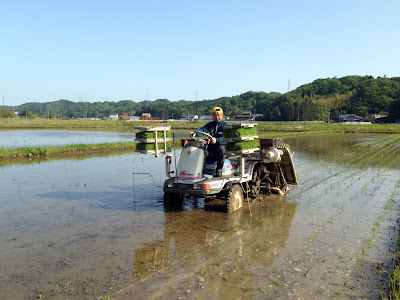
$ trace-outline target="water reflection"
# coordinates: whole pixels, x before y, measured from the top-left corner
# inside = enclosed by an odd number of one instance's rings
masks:
[[[378,135],[351,134],[326,133],[317,134],[303,135],[287,137],[284,139],[285,143],[289,144],[292,151],[299,151],[304,152],[310,154],[315,154],[319,155],[328,153],[336,150],[348,148],[348,147],[364,141],[371,140],[375,140],[383,136]]]
[[[154,274],[165,272],[169,273],[168,277],[174,277],[176,273],[190,274],[200,272],[198,276],[204,277],[202,292],[210,293],[214,299],[219,298],[223,299],[240,297],[244,290],[252,290],[254,282],[253,266],[269,267],[281,249],[285,246],[293,220],[297,204],[286,200],[281,196],[272,196],[252,204],[253,219],[246,208],[233,214],[220,213],[211,211],[201,212],[194,209],[165,213],[163,225],[163,239],[148,243],[142,243],[142,247],[134,251],[133,268],[141,278],[146,278]],[[135,294],[140,293],[141,297],[151,297],[151,292],[159,289],[158,285],[167,283],[154,279],[147,284],[153,288],[146,290],[135,291]]]
[[[121,142],[130,142],[134,141],[137,130],[132,127],[126,127],[128,128],[100,129],[67,129],[69,130],[61,129],[56,130],[52,129],[39,129],[10,130],[0,129],[0,144],[2,148],[40,147],[51,146],[59,146],[84,143],[85,144],[114,143]],[[175,138],[179,139],[187,137],[190,130],[174,130],[173,133]]]
[[[339,290],[347,278],[352,283],[357,281],[354,265],[371,236],[374,242],[364,251],[371,254],[362,259],[391,261],[386,240],[392,238],[384,230],[396,226],[396,211],[386,218],[388,199],[398,200],[398,170],[370,167],[366,169],[355,168],[358,163],[372,166],[368,158],[385,166],[398,165],[400,148],[394,136],[387,140],[388,146],[379,138],[362,136],[363,141],[373,141],[373,146],[359,148],[362,152],[351,155],[323,157],[320,153],[333,148],[341,150],[351,144],[346,135],[343,142],[318,135],[313,140],[307,136],[284,140],[295,150],[294,162],[303,185],[292,190],[288,196],[266,197],[233,214],[220,213],[218,208],[222,203],[204,203],[204,199],[185,199],[182,209],[169,210],[164,208],[162,188],[156,187],[149,176],[136,176],[134,186],[132,171],[149,172],[161,186],[165,179],[163,159],[133,153],[74,159],[66,159],[0,167],[0,299],[37,298],[52,295],[54,299],[96,299],[107,294],[120,295],[117,291],[126,291],[125,299],[154,299],[156,295],[166,298],[227,298],[254,299],[263,298],[265,288],[273,298],[286,298],[294,293],[296,298],[319,295],[320,290],[314,283],[322,284],[332,294]],[[367,282],[365,288],[347,289],[356,299],[364,297],[370,290]],[[381,235],[378,228],[372,236],[372,226],[378,219],[382,227]],[[350,165],[338,165],[343,160]],[[178,295],[174,287],[182,292]]]

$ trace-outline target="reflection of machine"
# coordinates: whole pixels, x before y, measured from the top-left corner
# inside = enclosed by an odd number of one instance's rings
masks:
[[[170,170],[171,157],[166,155],[166,169],[168,178],[164,184],[164,203],[169,204],[180,204],[185,196],[212,198],[219,197],[226,199],[226,208],[229,213],[235,211],[243,206],[244,194],[256,197],[261,193],[267,194],[274,193],[285,194],[288,190],[288,185],[298,185],[292,160],[292,155],[286,147],[281,139],[271,138],[260,139],[261,148],[232,152],[228,152],[222,172],[222,177],[215,177],[215,171],[216,163],[205,162],[209,140],[209,136],[204,137],[205,132],[199,132],[193,139],[185,141],[175,176],[170,175],[174,172]]]
[[[212,293],[210,298],[217,299],[225,299],[228,294],[242,295],[243,290],[253,290],[256,271],[250,266],[248,262],[256,263],[260,266],[267,267],[271,266],[277,255],[285,246],[297,207],[296,203],[280,199],[280,197],[272,196],[269,201],[265,201],[254,204],[253,209],[253,217],[244,211],[239,211],[234,214],[215,214],[199,213],[195,210],[183,210],[165,213],[163,228],[164,237],[158,240],[142,244],[140,248],[134,250],[133,266],[134,273],[149,279],[147,289],[141,285],[136,286],[135,295],[139,298],[147,299],[152,297],[155,291],[164,299],[162,290],[169,287],[183,288],[180,284],[185,283],[184,288],[195,291],[196,287],[191,288],[190,284],[197,285],[198,280],[184,281],[188,275],[195,279],[197,276],[206,277],[204,293]],[[156,275],[152,281],[152,275],[162,274],[162,280]],[[204,275],[198,274],[202,267],[205,271]],[[234,265],[240,272],[231,271]],[[229,281],[224,278],[221,273],[229,277]],[[246,225],[252,220],[251,227]],[[270,213],[263,214],[264,210]]]

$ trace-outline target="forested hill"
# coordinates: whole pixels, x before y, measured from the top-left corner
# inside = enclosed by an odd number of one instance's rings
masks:
[[[295,120],[327,120],[329,115],[332,120],[337,119],[339,114],[353,113],[365,117],[373,113],[389,114],[389,119],[393,120],[400,117],[400,77],[387,78],[383,77],[375,78],[371,76],[347,76],[340,78],[335,78],[318,79],[309,84],[303,85],[285,94],[277,93],[253,92],[249,91],[241,95],[210,100],[192,101],[181,100],[172,102],[166,99],[160,99],[153,101],[147,101],[135,102],[131,100],[124,100],[116,102],[74,102],[63,100],[45,103],[28,103],[13,108],[19,111],[32,112],[40,116],[45,116],[49,113],[51,117],[67,117],[71,118],[94,117],[106,117],[111,113],[134,115],[140,115],[144,113],[151,113],[153,117],[157,117],[165,119],[173,118],[177,119],[187,114],[209,115],[212,107],[219,106],[223,108],[227,116],[235,117],[245,111],[250,111],[263,115],[262,120],[280,121]]]

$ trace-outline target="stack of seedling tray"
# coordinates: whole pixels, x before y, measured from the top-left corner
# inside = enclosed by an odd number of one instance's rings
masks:
[[[171,140],[170,125],[166,126],[150,126],[148,127],[144,126],[136,127],[134,128],[140,130],[136,135],[135,141],[139,142],[136,147],[136,152],[147,154],[154,154],[158,155],[161,151],[166,153],[166,151],[170,151],[172,143]]]
[[[224,141],[228,143],[225,148],[228,156],[236,155],[249,154],[259,151],[260,147],[260,143],[257,134],[257,130],[255,127],[259,124],[255,123],[240,123],[242,124],[225,125],[223,128]]]

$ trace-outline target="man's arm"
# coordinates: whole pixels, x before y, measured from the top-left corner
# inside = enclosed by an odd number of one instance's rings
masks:
[[[197,131],[199,131],[209,133],[211,124],[211,122],[209,122],[202,127],[196,130]]]

